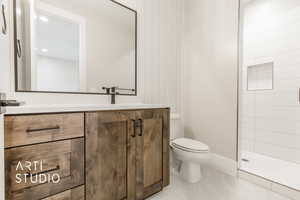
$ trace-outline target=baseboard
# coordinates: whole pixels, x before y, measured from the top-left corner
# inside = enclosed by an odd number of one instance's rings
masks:
[[[232,176],[237,176],[237,165],[238,167],[237,161],[230,159],[214,153],[211,153],[210,157],[210,161],[209,163],[210,167],[211,167],[217,170]]]

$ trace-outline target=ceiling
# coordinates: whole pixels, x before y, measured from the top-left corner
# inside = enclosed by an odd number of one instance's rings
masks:
[[[95,17],[105,17],[114,22],[115,23],[117,23],[125,28],[131,27],[136,24],[135,23],[135,14],[134,12],[115,3],[110,0],[67,0],[69,1],[61,0],[40,0],[40,1],[51,5],[60,8],[67,10],[70,12],[74,12],[76,14],[80,14],[84,16],[89,15],[89,16],[93,15]]]
[[[42,55],[50,57],[59,58],[67,60],[79,60],[79,24],[69,21],[65,18],[44,12],[40,10],[36,10],[37,16],[35,21],[36,25],[36,33],[37,37],[35,49],[38,55]],[[133,12],[109,0],[70,0],[66,1],[58,0],[39,0],[42,2],[51,5],[51,6],[65,10],[70,13],[81,16],[87,20],[102,18],[99,21],[99,27],[102,20],[109,21],[113,26],[119,28],[115,30],[130,32],[134,31],[135,21],[135,16]],[[46,18],[48,20],[41,20],[40,17]]]
[[[79,60],[79,25],[75,23],[54,15],[50,15],[45,13],[37,12],[37,17],[35,21],[36,25],[36,45],[35,50],[37,54],[46,56],[51,57],[59,58],[67,60]],[[44,20],[39,19],[43,17]]]

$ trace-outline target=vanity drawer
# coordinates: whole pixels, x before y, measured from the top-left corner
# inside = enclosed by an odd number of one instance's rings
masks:
[[[84,184],[84,138],[79,138],[75,139],[47,143],[27,146],[7,149],[5,151],[5,165],[6,187],[6,200],[36,200],[48,197],[54,194],[57,194],[80,185]]]
[[[47,142],[58,140],[79,137],[84,136],[84,113],[72,113],[70,114],[58,114],[36,115],[29,115],[7,116],[5,118],[5,147],[13,147],[18,146],[38,143]]]
[[[84,200],[84,186],[82,186],[69,190],[66,191],[50,197],[43,199],[41,200]]]

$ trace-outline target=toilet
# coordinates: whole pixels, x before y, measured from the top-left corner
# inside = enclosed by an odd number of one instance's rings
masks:
[[[185,138],[178,138],[173,140],[172,140],[170,145],[173,153],[173,155],[180,163],[178,167],[178,172],[181,177],[188,182],[193,183],[195,183],[201,180],[202,175],[201,170],[201,165],[207,163],[209,160],[209,149],[208,145],[205,144],[196,140]]]

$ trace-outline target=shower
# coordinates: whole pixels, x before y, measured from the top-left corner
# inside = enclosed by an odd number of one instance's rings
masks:
[[[263,178],[300,191],[300,104],[299,99],[300,77],[300,0],[241,0],[240,25],[240,41],[239,108],[239,162],[240,170]]]

